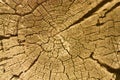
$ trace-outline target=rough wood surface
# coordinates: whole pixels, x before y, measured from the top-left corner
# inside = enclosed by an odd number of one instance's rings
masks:
[[[0,80],[120,80],[120,0],[0,0]]]

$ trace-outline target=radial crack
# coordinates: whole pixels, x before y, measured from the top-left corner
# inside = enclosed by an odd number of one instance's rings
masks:
[[[17,75],[15,74],[9,79],[12,80],[13,78],[18,79],[19,79],[19,78],[23,72],[21,72]]]
[[[0,36],[0,40],[7,39],[11,38],[6,36],[1,35]]]
[[[38,60],[40,55],[40,53],[36,58],[31,64],[28,68],[28,69],[24,71],[27,72]]]
[[[85,19],[89,17],[94,13],[97,11],[107,3],[113,1],[111,0],[104,0],[101,2],[95,7],[89,11],[81,18],[76,21],[67,27],[69,28],[71,26],[75,25],[79,23]]]
[[[106,12],[105,13],[103,17],[105,17],[107,13],[111,12],[113,10],[119,6],[120,6],[120,2],[117,3],[110,9]]]
[[[100,63],[100,66],[104,67],[108,72],[113,73],[116,75],[116,79],[114,80],[120,80],[120,68],[114,69],[116,68],[113,68],[110,66],[106,64],[101,62],[97,59],[96,59],[93,57],[94,53],[93,51],[90,56],[90,58],[94,60],[95,62],[96,60],[99,65]]]

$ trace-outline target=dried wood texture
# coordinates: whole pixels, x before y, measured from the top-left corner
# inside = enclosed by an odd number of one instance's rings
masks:
[[[0,0],[0,80],[120,80],[120,0]]]

